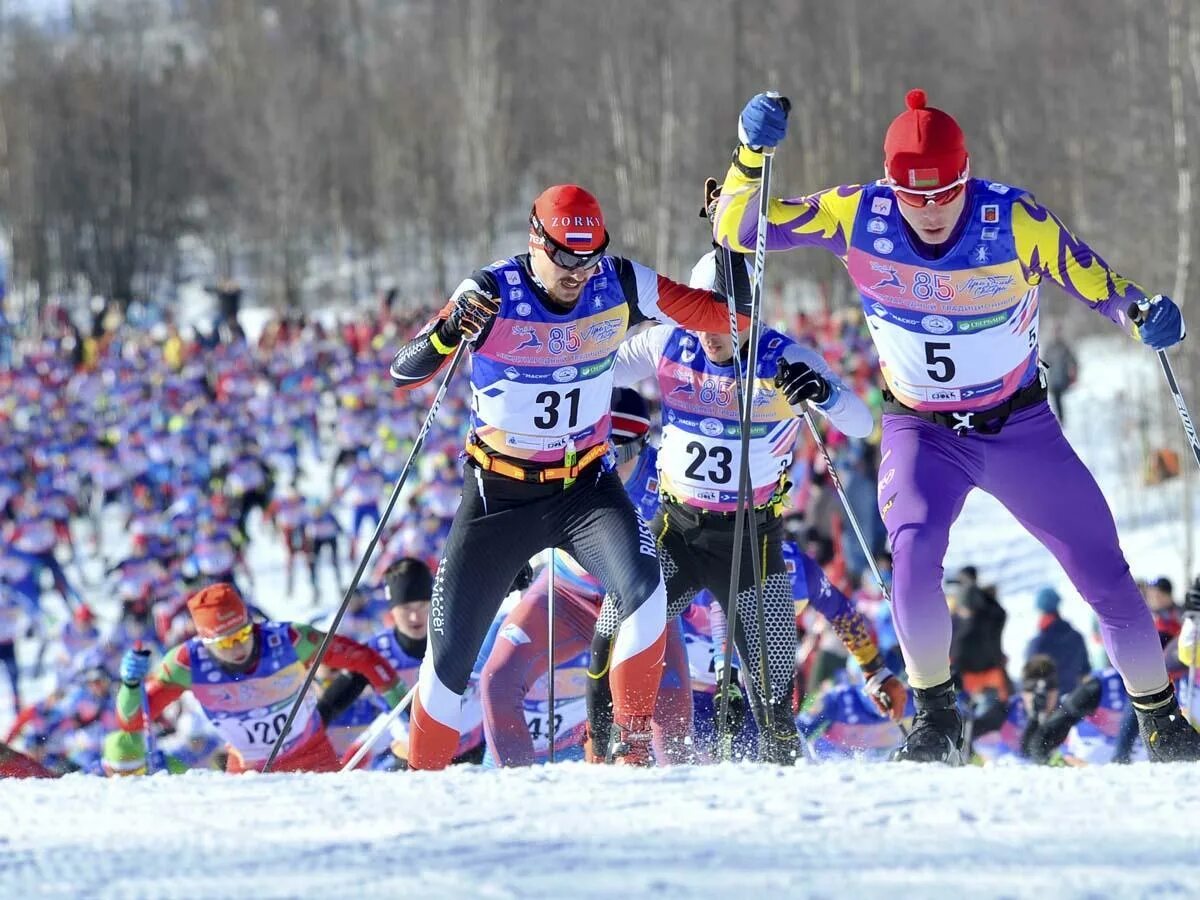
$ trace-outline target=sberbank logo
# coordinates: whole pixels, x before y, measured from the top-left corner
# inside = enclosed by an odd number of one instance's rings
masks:
[[[580,367],[579,372],[580,377],[585,378],[590,378],[602,373],[611,367],[616,354],[612,354],[599,362]]]
[[[959,332],[968,332],[986,329],[1006,322],[1008,317],[1007,313],[998,313],[991,316],[962,320],[956,323],[956,327]]]

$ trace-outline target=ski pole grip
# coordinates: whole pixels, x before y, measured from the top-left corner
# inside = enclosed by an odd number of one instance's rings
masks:
[[[1145,298],[1129,305],[1127,313],[1134,324],[1140,325],[1144,322],[1146,315],[1150,308],[1151,304],[1149,298]]]

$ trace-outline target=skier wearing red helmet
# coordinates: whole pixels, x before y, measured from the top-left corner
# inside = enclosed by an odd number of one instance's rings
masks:
[[[460,700],[476,656],[505,592],[526,560],[548,547],[564,548],[621,601],[622,626],[612,655],[616,760],[625,764],[648,765],[650,728],[664,653],[665,593],[654,542],[607,458],[611,425],[612,364],[619,344],[633,324],[657,318],[705,331],[729,330],[728,310],[723,295],[675,282],[632,260],[608,254],[610,237],[599,201],[579,185],[551,186],[535,200],[529,216],[528,252],[495,262],[464,279],[440,313],[396,354],[390,373],[398,387],[412,389],[431,380],[465,340],[470,345],[473,404],[463,497],[449,535],[434,591],[429,652],[424,659],[414,706],[410,766],[420,769],[443,768],[457,745]]]

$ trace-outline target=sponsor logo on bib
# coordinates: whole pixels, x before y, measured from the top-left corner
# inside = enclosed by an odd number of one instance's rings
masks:
[[[552,377],[555,382],[562,383],[566,383],[575,379],[578,375],[578,369],[573,366],[565,366],[555,370],[552,374]]]
[[[935,334],[947,334],[953,330],[953,323],[948,318],[938,315],[927,315],[921,319],[920,325],[925,331]]]
[[[887,229],[887,224],[884,219],[877,217],[872,217],[867,224],[867,229],[869,233],[878,235],[886,233]]]
[[[893,242],[889,239],[881,237],[876,239],[873,244],[874,249],[879,253],[886,255],[893,253],[894,246]]]
[[[711,437],[719,436],[723,432],[724,428],[723,424],[717,419],[709,417],[700,421],[699,426],[699,430],[704,434]]]

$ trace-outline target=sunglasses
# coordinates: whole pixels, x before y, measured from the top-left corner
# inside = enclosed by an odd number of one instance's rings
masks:
[[[201,639],[202,644],[207,647],[214,647],[220,649],[231,649],[249,640],[253,631],[253,623],[248,623],[236,631],[222,636]]]
[[[602,246],[585,254],[581,254],[554,241],[546,232],[541,220],[531,210],[530,221],[531,228],[551,262],[559,268],[569,271],[594,267],[605,254],[610,238],[606,230]]]
[[[924,207],[928,205],[944,206],[954,201],[965,189],[966,184],[969,179],[969,169],[965,169],[960,177],[949,185],[931,190],[916,190],[899,186],[890,176],[886,177],[887,184],[891,187],[898,200],[908,206],[918,208]]]

